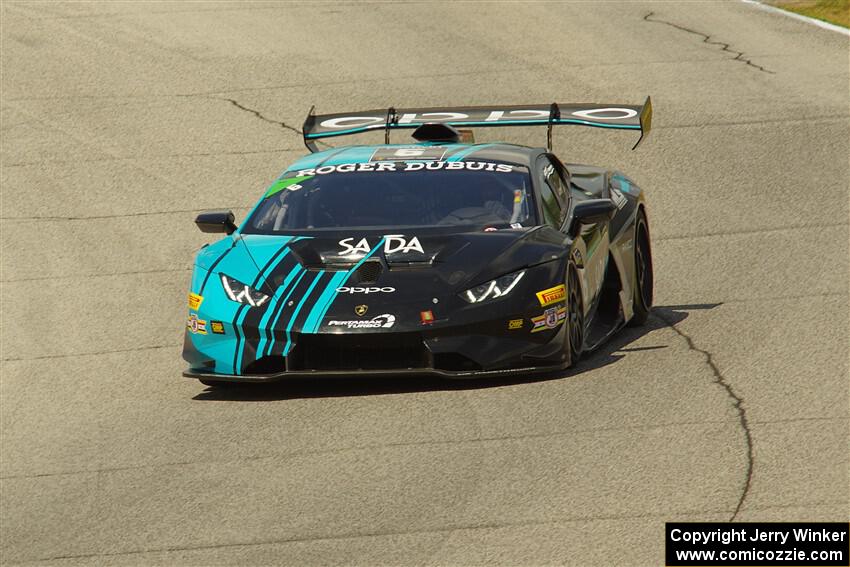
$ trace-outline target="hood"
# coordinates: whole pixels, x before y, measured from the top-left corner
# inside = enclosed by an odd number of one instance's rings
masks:
[[[432,229],[393,233],[351,231],[304,235],[233,235],[199,253],[198,266],[211,272],[225,274],[270,296],[264,308],[247,311],[241,321],[246,328],[285,326],[287,332],[314,333],[331,333],[345,330],[363,332],[419,330],[426,321],[441,324],[456,316],[464,305],[458,295],[463,290],[517,270],[564,258],[569,249],[564,235],[545,226],[526,229],[510,229],[487,232],[464,232],[446,229]]]
[[[547,227],[535,227],[492,231],[460,231],[444,228],[404,231],[344,231],[303,236],[242,235],[238,237],[246,254],[253,260],[255,274],[285,246],[294,260],[308,270],[354,271],[354,282],[372,286],[416,287],[415,293],[420,297],[425,286],[435,293],[452,293],[520,269],[556,259],[564,255],[568,247],[564,235]],[[360,274],[365,263],[373,267],[369,274]],[[412,276],[417,280],[415,286],[409,285]],[[272,277],[268,282],[274,288],[276,283]]]

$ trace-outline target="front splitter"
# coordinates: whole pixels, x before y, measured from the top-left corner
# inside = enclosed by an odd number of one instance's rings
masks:
[[[428,368],[385,369],[377,370],[360,369],[344,370],[308,370],[292,371],[270,374],[235,375],[221,374],[192,370],[185,371],[181,374],[185,377],[209,381],[236,383],[266,383],[283,381],[289,379],[318,378],[342,378],[354,376],[363,377],[414,376],[437,377],[455,379],[489,377],[508,375],[554,372],[563,370],[567,367],[563,365],[554,366],[538,366],[493,370],[469,371],[450,371]]]

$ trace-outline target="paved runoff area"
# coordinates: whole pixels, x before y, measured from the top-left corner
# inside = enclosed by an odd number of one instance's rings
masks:
[[[848,520],[848,195],[850,143],[848,37],[743,3],[389,4],[2,2],[2,380],[0,384],[0,560],[3,564],[570,565],[662,565],[665,521]],[[311,105],[328,112],[386,107],[591,101],[640,104],[649,93],[655,108],[652,134],[636,152],[633,133],[566,127],[556,130],[555,149],[567,162],[609,165],[629,173],[648,193],[657,282],[655,313],[646,327],[630,330],[559,377],[455,382],[398,378],[298,382],[220,394],[179,375],[192,255],[212,237],[196,230],[193,216],[204,209],[231,208],[240,220],[280,171],[305,152],[298,129]],[[545,145],[545,128],[479,131],[478,140],[506,139],[532,145]]]

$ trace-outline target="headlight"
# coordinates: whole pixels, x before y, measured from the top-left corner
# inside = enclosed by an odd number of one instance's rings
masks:
[[[501,297],[507,295],[515,287],[525,274],[525,270],[517,272],[500,277],[465,291],[461,294],[461,298],[470,303],[479,303]]]
[[[230,299],[236,302],[253,306],[260,306],[268,300],[269,296],[252,288],[246,284],[223,274],[221,274],[221,281],[225,292]]]

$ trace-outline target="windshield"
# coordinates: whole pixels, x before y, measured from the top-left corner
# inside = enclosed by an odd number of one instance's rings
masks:
[[[308,230],[336,230],[344,228],[360,228],[367,229],[467,225],[472,228],[491,229],[527,226],[533,225],[529,172],[525,166],[492,162],[470,162],[420,161],[343,164],[291,172],[270,186],[263,201],[249,219],[244,232],[266,234]]]

